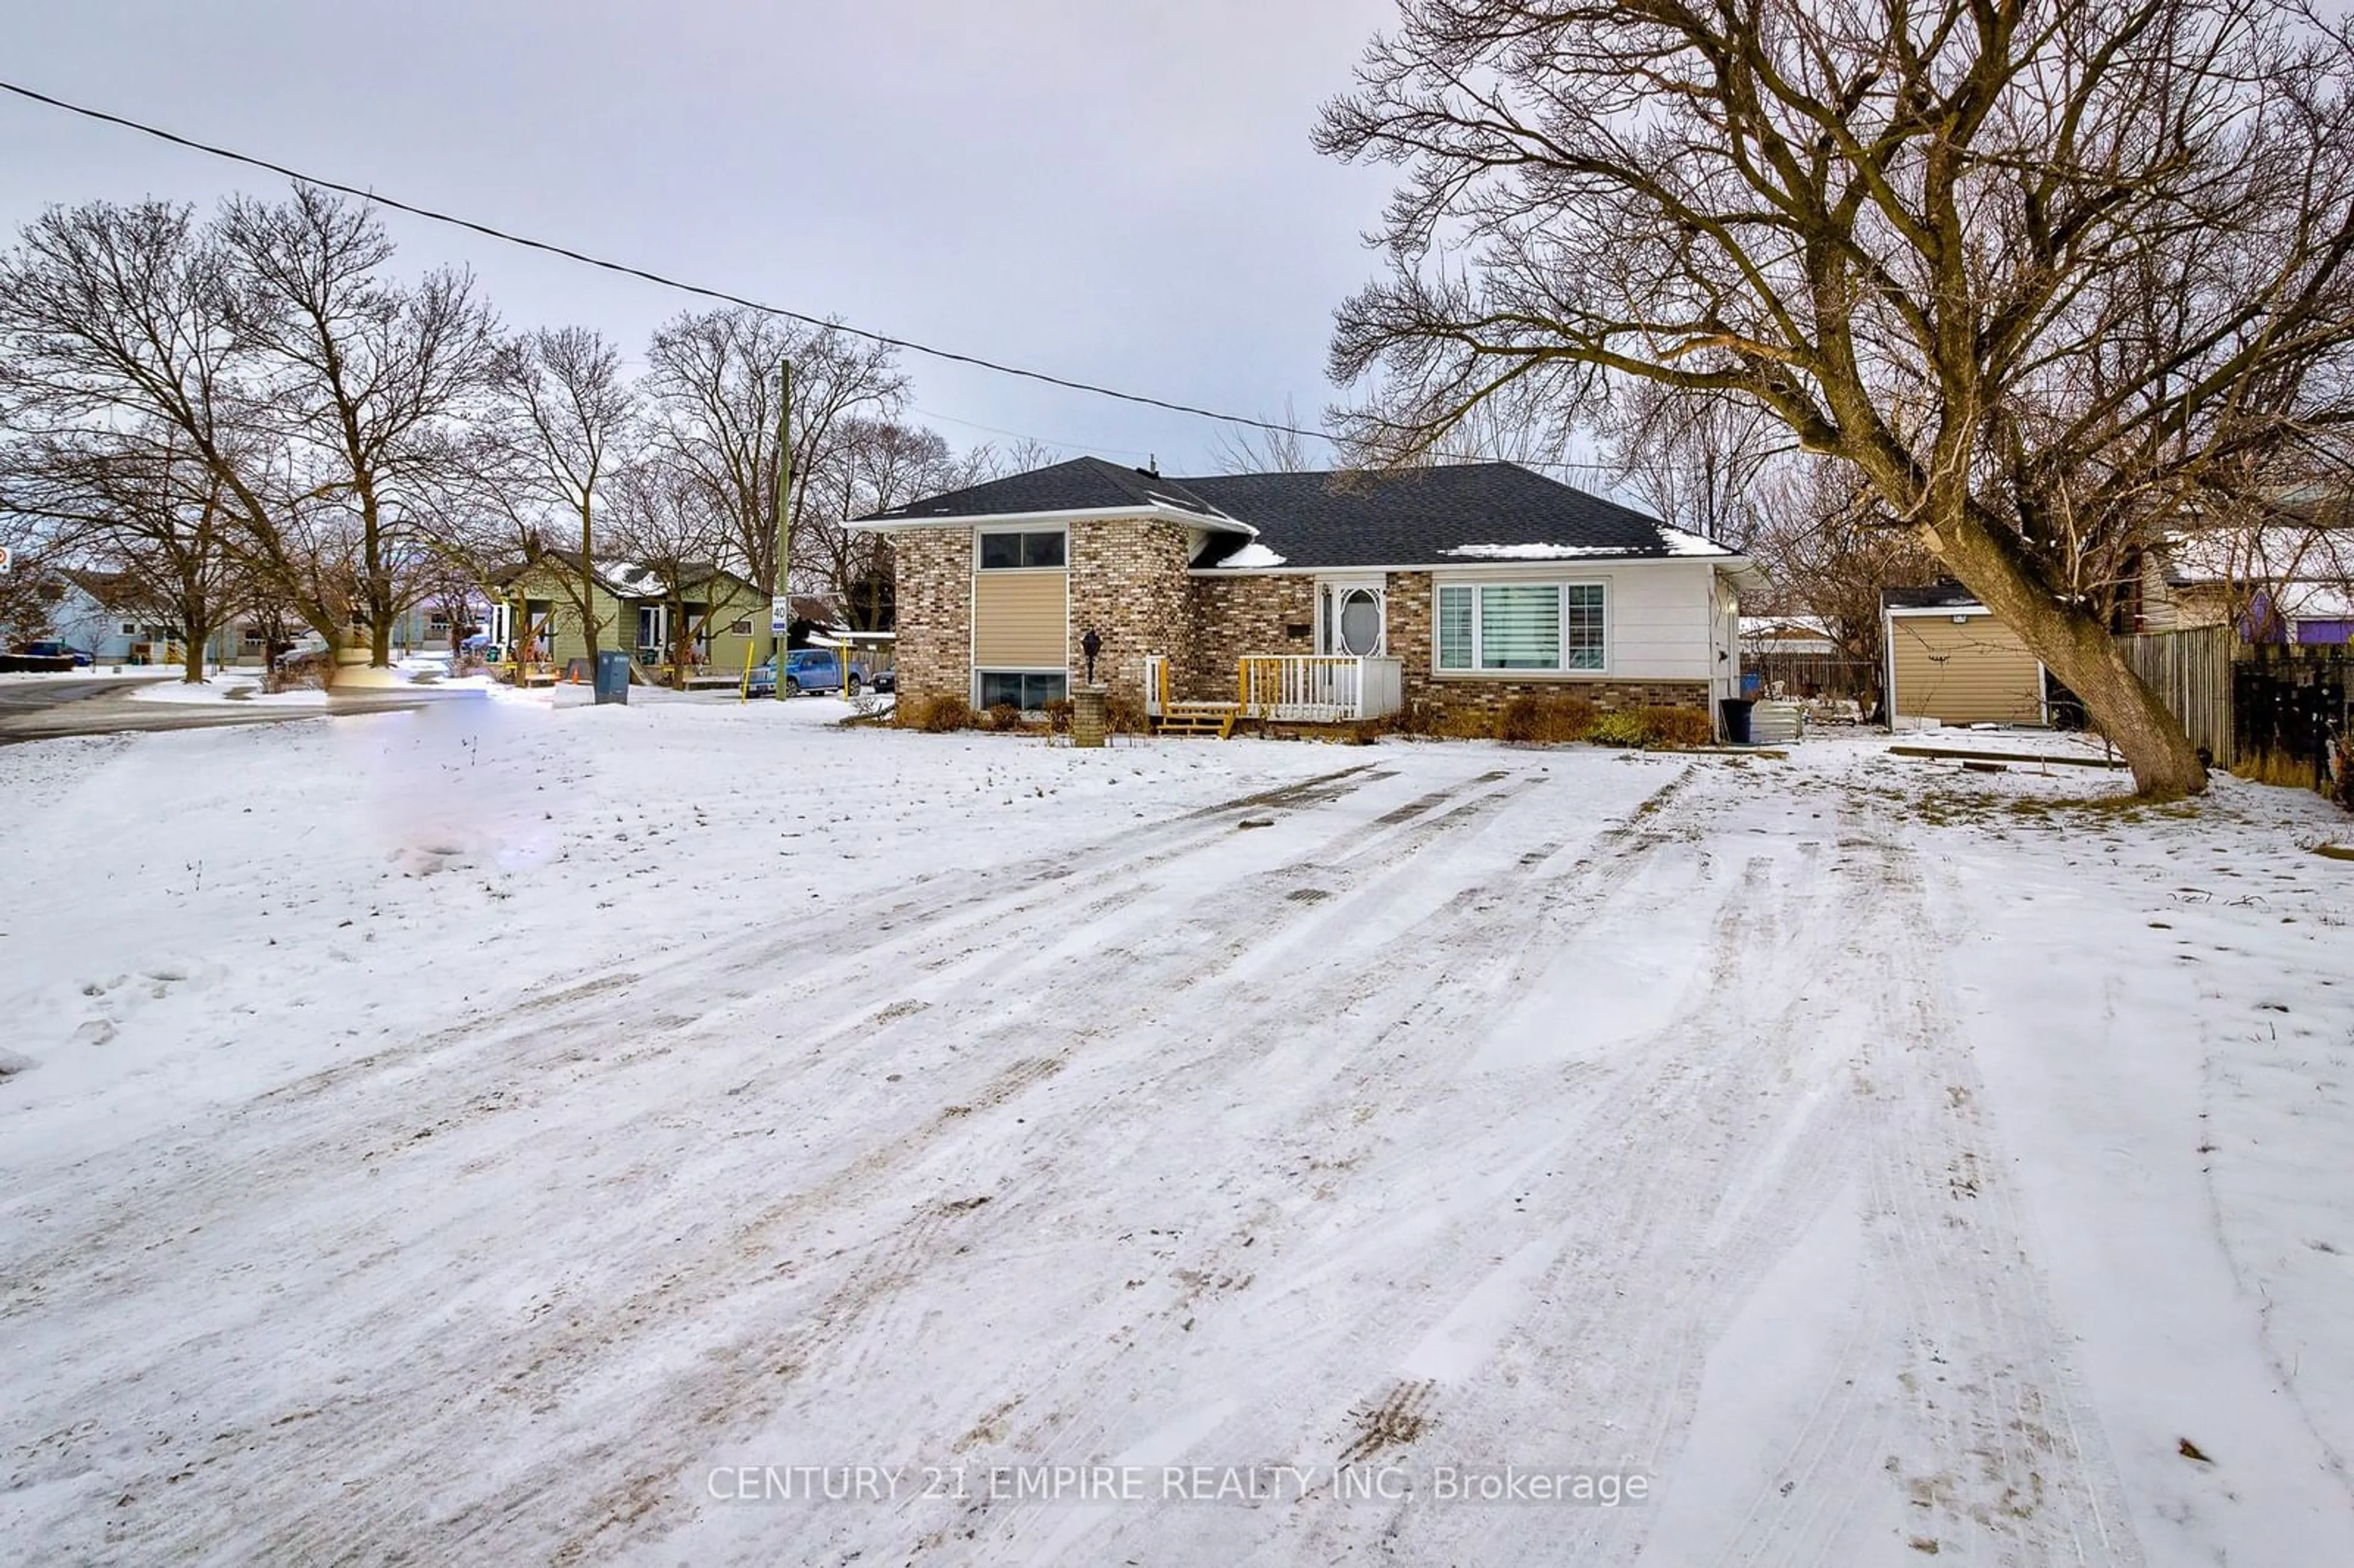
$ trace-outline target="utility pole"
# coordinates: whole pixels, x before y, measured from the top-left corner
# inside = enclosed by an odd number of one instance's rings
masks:
[[[790,513],[789,500],[791,477],[790,426],[791,384],[790,358],[780,360],[779,381],[780,400],[777,431],[777,475],[772,503],[776,547],[771,614],[775,699],[783,701],[788,694],[786,668],[786,642],[791,617],[790,577]]]

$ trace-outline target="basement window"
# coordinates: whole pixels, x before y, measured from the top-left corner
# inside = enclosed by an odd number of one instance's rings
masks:
[[[1065,699],[1068,688],[1066,672],[1019,671],[978,671],[979,706],[984,710],[1006,704],[1024,711],[1042,710],[1047,702]]]
[[[984,531],[980,535],[980,567],[984,570],[1062,568],[1066,564],[1066,536],[1062,529],[1026,531]]]

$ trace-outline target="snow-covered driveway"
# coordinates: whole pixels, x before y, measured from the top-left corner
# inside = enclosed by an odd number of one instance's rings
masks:
[[[1244,1563],[2334,1563],[2354,1534],[2350,1050],[2349,865],[2305,853],[2329,826],[2319,801],[2234,785],[2192,816],[2041,808],[2105,778],[1963,777],[1831,741],[1781,765],[1460,746],[1172,745],[1081,755],[1010,740],[846,733],[699,708],[546,715],[493,705],[302,728],[72,744],[79,791],[0,831],[0,873],[37,906],[137,887],[84,929],[6,924],[0,994],[25,1070],[0,1079],[0,1551],[30,1561]],[[1615,1506],[1449,1498],[1508,1469],[1641,1488]],[[782,1495],[864,1465],[883,1498]]]

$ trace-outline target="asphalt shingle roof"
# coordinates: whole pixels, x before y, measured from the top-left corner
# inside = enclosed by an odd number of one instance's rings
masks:
[[[1927,586],[1884,588],[1880,594],[1883,609],[1926,609],[1976,607],[1979,602],[1970,591],[1956,582],[1946,581]]]
[[[1173,478],[1085,458],[917,502],[867,520],[897,522],[1157,504],[1252,526],[1257,538],[1231,534],[1213,538],[1195,566],[1281,566],[1308,568],[1436,565],[1479,559],[1644,558],[1733,555],[1639,513],[1508,462],[1445,465],[1389,474],[1316,471]]]
[[[870,516],[861,521],[920,521],[928,516],[954,517],[1134,507],[1161,504],[1215,519],[1216,508],[1187,490],[1186,482],[1086,457],[928,498]]]

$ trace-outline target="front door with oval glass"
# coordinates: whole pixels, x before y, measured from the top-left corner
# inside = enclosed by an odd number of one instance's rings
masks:
[[[1320,582],[1318,593],[1318,652],[1323,655],[1350,657],[1377,657],[1385,652],[1385,588],[1380,580],[1329,580]]]

